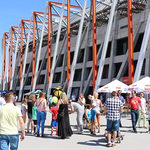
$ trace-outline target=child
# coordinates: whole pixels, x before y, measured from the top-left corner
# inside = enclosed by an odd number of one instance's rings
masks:
[[[148,133],[150,133],[150,101],[149,99],[147,109],[148,121],[149,126],[148,129]]]
[[[37,112],[38,108],[35,106],[33,106],[32,109],[32,119],[34,123],[34,135],[36,133],[36,129],[37,121]]]
[[[96,117],[97,111],[95,110],[96,106],[96,104],[94,103],[92,104],[91,115],[91,123],[92,121],[91,128],[91,135],[96,135],[96,121],[97,123]]]
[[[56,129],[56,136],[58,133],[58,124],[57,120],[58,108],[56,106],[57,104],[53,102],[52,105],[52,109],[51,107],[50,111],[52,114],[52,119],[51,128],[52,126],[51,131],[51,135],[53,135],[53,131],[55,127]]]
[[[23,99],[21,107],[22,118],[23,118],[24,123],[26,123],[26,119],[27,105],[27,99],[25,99],[27,98]]]
[[[91,130],[91,108],[88,104],[85,108],[85,112],[84,117],[85,115],[84,121],[85,127]]]

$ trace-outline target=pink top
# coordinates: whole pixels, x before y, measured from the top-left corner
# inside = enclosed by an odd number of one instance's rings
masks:
[[[46,99],[40,98],[38,99],[37,100],[35,105],[37,106],[38,110],[38,111],[42,111],[46,112]]]

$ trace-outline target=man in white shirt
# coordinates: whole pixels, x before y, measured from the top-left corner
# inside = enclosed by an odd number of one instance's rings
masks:
[[[143,118],[143,126],[144,128],[148,128],[146,127],[146,101],[144,97],[144,93],[142,92],[142,93],[140,93],[141,107],[139,106],[139,119],[138,119],[138,126],[141,127],[140,123],[141,124],[141,118]],[[142,107],[142,108],[141,108]]]
[[[14,96],[12,92],[10,92],[5,95],[6,104],[0,107],[0,150],[8,150],[10,145],[10,149],[13,150],[17,150],[18,148],[19,139],[18,128],[18,121],[19,121],[22,132],[20,139],[23,140],[24,140],[25,136],[25,131],[24,122],[22,118],[21,110],[16,105],[15,107],[13,103],[14,99]]]

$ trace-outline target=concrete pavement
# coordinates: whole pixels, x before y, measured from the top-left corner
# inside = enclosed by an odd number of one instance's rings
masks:
[[[106,126],[106,120],[104,116],[101,117],[101,125],[102,125],[101,129],[101,133],[99,133],[95,136],[90,136],[89,130],[85,130],[83,135],[78,134],[76,133],[76,129],[74,127],[76,123],[76,115],[75,113],[70,115],[70,120],[74,134],[68,139],[63,140],[56,136],[51,136],[50,133],[50,129],[51,115],[48,111],[47,115],[45,132],[46,136],[47,137],[41,138],[43,137],[36,137],[32,135],[26,135],[26,137],[24,141],[20,141],[19,146],[19,150],[47,150],[51,149],[60,150],[58,149],[65,150],[101,150],[99,149],[104,150],[109,148],[107,146],[106,148],[106,143],[104,135],[105,130]],[[110,149],[119,150],[140,150],[144,150],[149,149],[149,145],[148,145],[150,138],[150,134],[146,133],[148,129],[141,128],[137,128],[138,132],[137,134],[131,132],[132,128],[131,127],[131,123],[130,116],[127,117],[122,119],[123,128],[121,128],[121,132],[124,138],[124,140],[119,144],[112,148],[112,146]]]

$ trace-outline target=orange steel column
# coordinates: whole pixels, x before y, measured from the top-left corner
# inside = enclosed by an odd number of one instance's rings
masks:
[[[96,27],[96,0],[92,0],[92,5],[93,19],[93,91],[94,89],[96,84],[97,72],[97,42]]]
[[[48,79],[47,86],[49,84],[50,78],[51,64],[51,20],[52,22],[51,17],[51,3],[49,3],[48,10]]]
[[[8,91],[10,88],[10,53],[11,49],[9,47],[8,52],[9,57],[8,64]]]
[[[33,56],[32,60],[33,58],[32,63],[32,85],[33,85],[35,73],[35,45],[36,47],[35,38],[35,27],[36,23],[35,25],[36,21],[36,14],[37,13],[33,12],[33,49],[32,58]]]
[[[70,0],[67,0],[67,41],[68,39],[67,44],[67,89],[68,87],[70,78],[70,74],[71,62],[71,58],[70,53],[71,49],[70,34]]]
[[[10,83],[12,79],[12,62],[13,48],[13,27],[11,27],[11,43],[10,56]]]
[[[1,69],[2,69],[1,90],[3,90],[3,65]],[[4,45],[3,45],[4,40],[2,39],[1,43],[2,42],[2,51],[4,53]],[[3,64],[4,65],[4,64]]]
[[[4,49],[3,47],[4,53],[4,60],[3,64],[4,62],[3,67],[3,78],[2,81],[3,79],[3,83],[4,85],[5,75],[5,71],[6,63],[5,65],[6,61],[6,33],[4,33]],[[4,88],[3,90],[5,90]]]
[[[20,84],[21,82],[22,77],[23,63],[23,20],[21,20],[21,42],[20,55]]]
[[[133,53],[133,30],[132,15],[132,0],[128,0],[127,2],[128,8],[128,66],[129,80],[129,84],[132,84],[134,76],[134,68]]]

